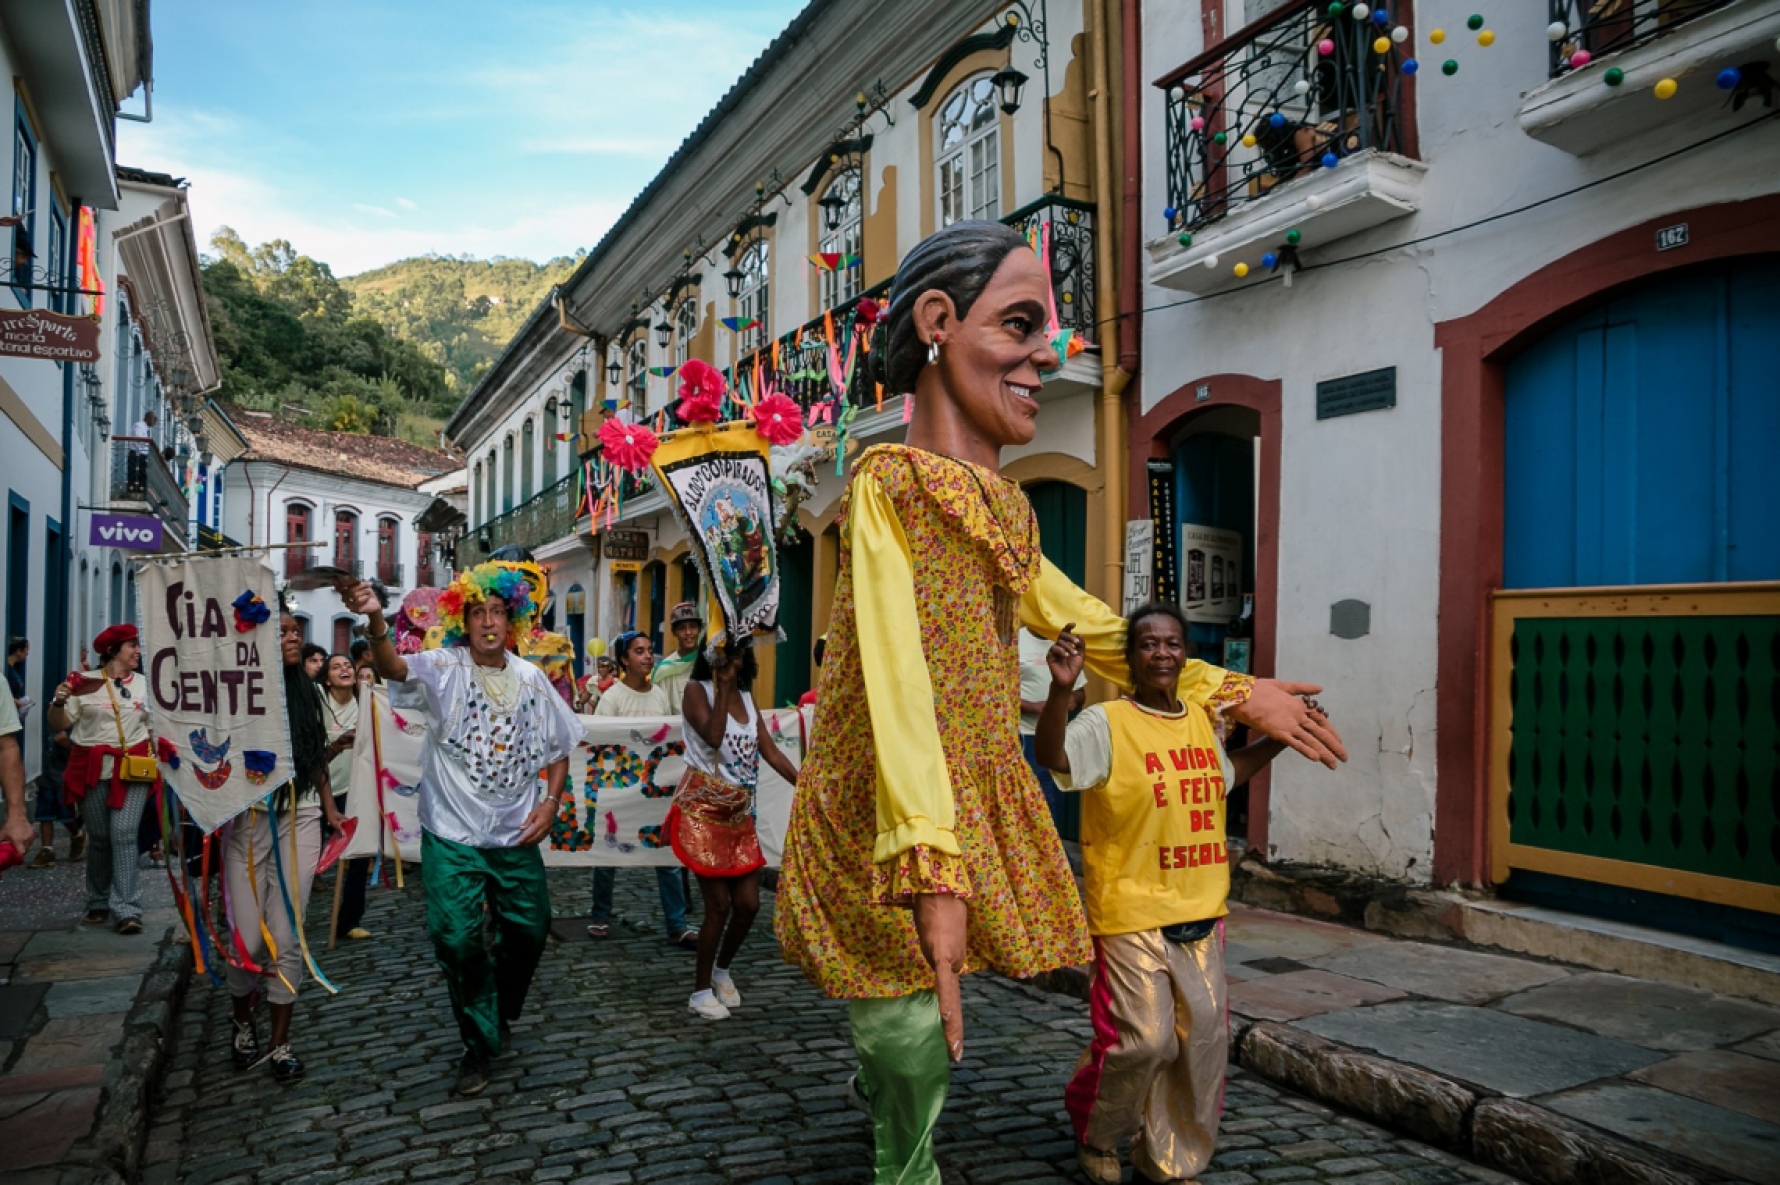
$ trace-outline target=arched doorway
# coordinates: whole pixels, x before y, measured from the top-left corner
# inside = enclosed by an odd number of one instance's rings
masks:
[[[1226,639],[1253,638],[1253,613],[1244,614],[1245,596],[1253,597],[1258,506],[1256,476],[1260,416],[1246,406],[1211,409],[1187,418],[1171,441],[1177,517],[1175,546],[1180,602],[1188,617],[1193,656],[1219,666],[1226,664]]]
[[[1028,483],[1024,486],[1039,526],[1041,550],[1048,559],[1077,585],[1085,585],[1086,568],[1087,492],[1071,483],[1057,480],[1042,480]]]
[[[1718,261],[1645,281],[1548,330],[1506,365],[1504,380],[1502,586],[1492,605],[1491,847],[1494,878],[1509,895],[1780,951],[1780,803],[1770,800],[1780,741],[1772,708],[1755,707],[1775,681],[1780,621],[1780,389],[1771,343],[1780,339],[1780,256]]]

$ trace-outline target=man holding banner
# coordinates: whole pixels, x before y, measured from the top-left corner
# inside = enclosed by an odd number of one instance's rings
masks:
[[[419,814],[427,924],[465,1047],[453,1087],[460,1096],[477,1095],[487,1086],[490,1060],[504,1051],[511,1022],[519,1016],[547,939],[551,908],[539,843],[548,835],[563,794],[570,754],[582,735],[581,724],[538,667],[510,653],[546,599],[546,578],[532,563],[488,562],[460,574],[439,600],[444,647],[405,656],[397,654],[375,590],[362,580],[341,587],[346,605],[369,619],[366,634],[377,671],[388,682],[417,682],[439,727],[427,735],[422,753]],[[491,955],[482,938],[485,903],[494,921],[496,938]],[[540,794],[539,771],[547,786]]]

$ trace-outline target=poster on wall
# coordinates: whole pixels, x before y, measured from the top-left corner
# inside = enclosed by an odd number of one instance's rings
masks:
[[[1152,566],[1154,599],[1161,602],[1175,602],[1179,601],[1175,549],[1175,509],[1174,464],[1166,460],[1151,459],[1147,462],[1151,517],[1154,525]]]
[[[1226,624],[1240,616],[1242,605],[1242,537],[1239,532],[1192,524],[1182,524],[1180,528],[1181,578],[1180,606],[1189,622]]]
[[[143,662],[151,699],[151,714],[163,778],[174,788],[196,824],[208,833],[291,778],[289,738],[273,570],[262,556],[229,555],[147,564],[137,576],[143,610]]]
[[[1154,522],[1148,519],[1127,521],[1126,532],[1123,577],[1122,612],[1128,615],[1151,600],[1153,583]]]
[[[542,848],[546,866],[671,866],[679,863],[660,832],[684,766],[681,718],[637,719],[582,716],[586,736],[570,758],[569,776],[557,822]],[[435,723],[418,694],[396,684],[394,704],[383,687],[362,692],[347,815],[359,821],[345,857],[384,855],[420,860],[419,794],[422,744]],[[769,866],[778,867],[789,819],[792,787],[762,762],[756,805],[758,837]],[[800,763],[813,709],[764,711],[770,734],[795,765]],[[375,726],[365,726],[366,712],[375,712]]]

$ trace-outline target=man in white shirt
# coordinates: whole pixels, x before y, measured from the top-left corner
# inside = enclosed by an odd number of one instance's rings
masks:
[[[459,575],[450,588],[461,596],[461,611],[442,615],[447,646],[406,656],[397,654],[375,590],[362,580],[342,587],[345,603],[367,617],[373,664],[386,682],[417,682],[438,724],[423,744],[419,810],[427,923],[465,1048],[455,1081],[455,1093],[474,1096],[487,1086],[490,1060],[504,1051],[511,1022],[519,1016],[548,936],[551,908],[539,844],[549,833],[563,794],[569,756],[583,735],[580,722],[537,666],[519,659],[511,650],[544,599],[545,577],[533,563],[489,562]],[[498,933],[491,956],[482,936],[485,903]],[[540,795],[539,772],[547,785]]]

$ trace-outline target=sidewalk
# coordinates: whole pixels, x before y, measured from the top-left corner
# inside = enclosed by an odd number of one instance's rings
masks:
[[[134,1179],[146,1125],[148,1095],[164,1052],[166,1030],[182,996],[191,965],[164,871],[143,868],[145,932],[121,937],[108,928],[79,925],[85,904],[83,864],[63,862],[52,870],[13,869],[0,883],[0,1161],[7,1181],[67,1184]]]

